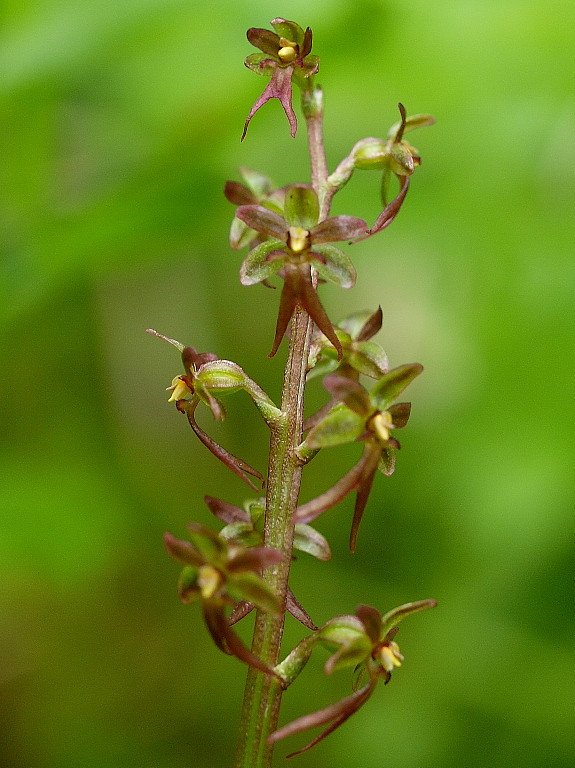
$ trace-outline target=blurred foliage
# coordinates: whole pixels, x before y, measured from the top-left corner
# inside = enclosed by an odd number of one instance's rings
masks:
[[[218,768],[231,762],[246,668],[215,650],[195,608],[179,605],[175,585],[178,569],[161,548],[164,529],[182,536],[187,519],[212,524],[201,497],[208,492],[241,506],[245,494],[240,482],[200,446],[163,391],[180,369],[177,351],[142,332],[150,326],[197,348],[235,360],[276,398],[283,356],[268,361],[278,296],[259,286],[243,289],[236,278],[240,260],[226,244],[232,209],[220,192],[239,164],[257,167],[281,184],[308,179],[304,131],[291,141],[279,103],[271,103],[254,118],[244,145],[239,143],[243,122],[262,84],[242,63],[250,50],[244,31],[281,14],[313,27],[327,102],[327,152],[331,168],[364,136],[384,136],[401,99],[409,113],[431,112],[438,123],[416,137],[423,159],[403,210],[391,229],[351,251],[360,279],[350,293],[326,285],[323,296],[334,321],[356,309],[385,308],[382,342],[393,365],[420,360],[427,370],[411,389],[413,412],[394,478],[377,478],[354,556],[346,551],[353,500],[326,514],[317,525],[330,541],[335,557],[328,565],[298,556],[291,586],[318,624],[365,601],[384,611],[407,600],[436,597],[439,609],[414,619],[398,638],[407,663],[361,712],[297,765],[427,768],[573,765],[574,507],[574,375],[575,107],[571,66],[575,47],[575,5],[565,0],[325,0],[321,3],[232,0],[204,4],[182,0],[4,0],[0,32],[1,239],[0,311],[2,358],[0,597],[0,764],[9,768]],[[228,448],[264,470],[267,435],[246,395],[239,394],[225,424],[213,429]],[[282,723],[349,693],[348,678],[323,679],[320,654],[286,696]],[[374,219],[378,213],[376,175],[360,173],[335,201],[334,212]],[[358,457],[356,445],[318,455],[305,482],[306,498],[330,485]],[[302,636],[290,620],[285,643]],[[319,383],[312,383],[309,403],[320,401]],[[298,743],[278,747],[278,761]]]

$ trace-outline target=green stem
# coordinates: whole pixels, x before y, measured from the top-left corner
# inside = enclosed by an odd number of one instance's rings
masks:
[[[272,427],[266,508],[265,545],[283,551],[285,557],[277,566],[266,569],[265,578],[278,596],[283,609],[279,617],[257,611],[252,651],[267,664],[273,667],[278,663],[284,623],[286,597],[293,542],[293,515],[297,506],[301,479],[301,465],[292,449],[301,441],[303,417],[303,398],[310,325],[307,313],[297,310],[293,317],[288,362],[285,370],[282,403],[283,418]],[[277,679],[249,667],[247,676],[235,768],[268,768],[271,764],[273,746],[267,744],[266,739],[277,727],[282,689]]]
[[[281,405],[282,416],[272,425],[266,499],[265,545],[282,551],[285,557],[279,564],[266,570],[264,576],[279,597],[283,610],[278,617],[259,611],[256,615],[252,651],[272,668],[279,662],[284,623],[287,588],[293,548],[294,516],[300,490],[302,466],[295,453],[295,447],[301,443],[303,420],[305,377],[311,337],[312,324],[307,314],[298,307],[293,314],[287,364],[285,369]],[[282,687],[277,679],[250,667],[248,671],[241,716],[235,768],[271,768],[273,745],[267,744],[267,738],[277,728],[282,692]],[[322,123],[322,89],[311,87],[302,93],[302,105],[307,124],[313,186],[320,200],[320,220],[327,217],[328,210],[321,200],[327,185],[327,168],[323,146]]]

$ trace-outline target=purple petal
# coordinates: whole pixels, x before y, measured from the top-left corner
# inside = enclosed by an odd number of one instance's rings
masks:
[[[252,229],[278,239],[285,243],[287,238],[288,226],[283,217],[276,213],[262,206],[256,205],[245,205],[238,208],[235,215]]]
[[[364,453],[365,461],[362,475],[358,483],[358,488],[350,536],[350,551],[355,553],[358,532],[361,521],[367,502],[381,454],[381,449],[379,445],[368,441],[365,445],[365,451]]]
[[[364,626],[367,634],[371,641],[375,643],[379,642],[381,636],[382,622],[381,613],[376,609],[370,606],[365,605],[361,605],[355,610],[356,615],[360,620]]]
[[[356,339],[359,343],[368,340],[378,333],[382,326],[383,320],[383,312],[380,306],[366,321]]]
[[[301,268],[294,267],[288,271],[286,266],[285,280],[290,282],[290,286],[296,298],[296,303],[305,310],[318,327],[321,332],[325,335],[337,350],[338,360],[342,360],[343,352],[342,347],[329,318],[319,299],[316,289],[312,285],[308,266],[303,264]]]
[[[342,500],[351,492],[356,489],[364,470],[364,466],[366,459],[365,452],[358,464],[353,467],[345,476],[324,493],[297,508],[294,517],[295,523],[308,523],[314,520],[325,511],[332,508]]]
[[[360,237],[359,240],[365,239],[381,231],[391,224],[399,212],[408,190],[409,186],[409,176],[399,176],[401,187],[398,195],[387,205],[378,218],[371,229],[367,233],[364,237]]]
[[[228,525],[240,522],[245,523],[251,523],[250,515],[244,510],[217,498],[206,495],[204,501],[212,513],[220,520]]]
[[[263,488],[265,481],[261,473],[242,460],[232,454],[217,443],[199,427],[194,417],[194,412],[197,402],[181,400],[176,403],[179,411],[186,413],[191,427],[200,440],[210,451],[215,456],[253,489],[257,492],[260,489],[249,479],[248,474],[260,480]]]
[[[259,546],[253,546],[242,550],[228,560],[227,567],[230,573],[238,573],[246,571],[259,572],[269,567],[278,563],[285,558],[283,553],[276,549]]]
[[[289,755],[291,757],[301,754],[310,749],[341,725],[365,703],[371,695],[375,687],[375,682],[371,681],[366,686],[355,693],[323,709],[297,719],[271,734],[268,738],[268,743],[274,743],[286,737],[331,722],[330,726],[303,748]]]
[[[304,626],[312,631],[317,631],[318,627],[313,622],[311,618],[295,597],[288,586],[286,605],[286,607],[290,614],[300,622]]]
[[[251,190],[250,190],[244,185],[235,181],[226,181],[224,189],[224,195],[232,204],[240,206],[243,205],[253,205],[258,203],[257,199]]]
[[[279,677],[275,672],[245,646],[242,640],[230,627],[224,613],[224,602],[219,601],[203,601],[203,607],[204,619],[211,635],[218,648],[224,652],[235,656],[245,663],[263,672]]]
[[[164,533],[164,543],[169,555],[177,561],[188,566],[199,567],[205,563],[205,559],[192,544],[184,540],[178,539],[168,532]]]
[[[253,611],[255,606],[250,602],[243,600],[242,599],[235,607],[230,615],[228,616],[227,621],[230,626],[238,622],[246,616],[252,611]]]
[[[303,42],[301,46],[300,55],[302,59],[306,57],[312,50],[312,31],[310,27],[307,27],[304,34],[304,38]]]
[[[266,29],[260,28],[251,28],[247,30],[247,39],[253,46],[258,48],[264,53],[275,56],[280,48],[279,36],[276,33]]]
[[[343,215],[330,218],[321,222],[313,227],[310,232],[313,244],[319,243],[339,242],[350,239],[359,237],[367,232],[367,223],[362,219],[350,216]]]
[[[405,427],[409,419],[411,408],[411,403],[407,402],[402,403],[398,403],[388,408],[388,411],[392,417],[393,424],[396,429]]]
[[[363,417],[369,416],[372,411],[372,407],[368,392],[361,384],[349,378],[334,373],[327,375],[324,379],[323,384],[326,390],[336,399],[344,403],[351,410]]]

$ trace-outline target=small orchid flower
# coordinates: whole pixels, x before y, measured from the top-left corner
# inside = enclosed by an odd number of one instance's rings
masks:
[[[268,738],[268,743],[274,743],[282,739],[318,726],[329,724],[328,728],[304,747],[288,756],[293,757],[310,749],[341,725],[369,699],[382,677],[385,684],[389,683],[393,671],[403,663],[404,659],[394,638],[398,630],[397,624],[408,615],[437,606],[436,600],[430,599],[405,604],[390,611],[382,617],[377,609],[364,605],[358,607],[354,615],[338,616],[328,621],[314,636],[304,639],[281,664],[276,667],[276,671],[285,678],[288,685],[306,664],[315,644],[319,642],[335,652],[325,664],[324,670],[327,676],[340,669],[355,667],[353,694],[328,707],[297,719],[276,731]],[[367,684],[359,688],[366,676]]]
[[[263,526],[265,510],[265,498],[247,502],[243,509],[213,497],[205,496],[204,500],[211,512],[227,525],[220,531],[219,536],[229,542],[234,542],[247,547],[259,546],[263,544]],[[294,531],[294,549],[307,553],[324,562],[332,557],[329,544],[323,536],[309,525],[297,524]],[[317,629],[309,615],[288,587],[286,603],[287,610],[301,623],[307,628],[313,630]],[[232,624],[249,614],[255,606],[248,601],[243,601],[236,606],[228,622]]]
[[[237,544],[227,542],[209,529],[196,523],[188,523],[191,542],[178,539],[166,532],[164,536],[165,545],[170,556],[185,566],[179,579],[178,590],[182,603],[200,602],[207,627],[214,641],[219,649],[268,674],[277,675],[245,646],[243,642],[230,627],[225,611],[227,606],[235,606],[241,601],[248,601],[266,612],[277,614],[280,610],[277,597],[260,575],[264,569],[281,561],[283,554],[277,550],[260,546],[247,549]]]
[[[370,339],[382,328],[383,316],[381,307],[373,313],[366,311],[354,313],[339,323],[334,329],[342,346],[343,354],[341,361],[337,360],[337,351],[325,336],[318,329],[313,336],[309,354],[307,379],[336,372],[338,375],[358,381],[361,374],[378,380],[389,371],[387,355],[380,345]],[[338,401],[332,397],[326,404],[304,421],[304,431],[308,431],[323,419]]]
[[[255,47],[260,49],[263,53],[249,55],[244,62],[247,67],[258,74],[271,77],[270,81],[251,109],[245,123],[242,138],[244,139],[250,122],[255,113],[270,99],[277,98],[281,103],[289,122],[291,134],[294,138],[297,130],[297,119],[292,106],[292,80],[301,86],[305,80],[317,72],[319,68],[319,57],[311,54],[312,42],[312,32],[309,27],[304,31],[297,23],[280,18],[276,18],[270,22],[276,32],[258,28],[250,28],[247,33],[248,40]]]
[[[302,444],[296,450],[304,461],[318,449],[360,440],[364,442],[364,451],[359,463],[325,493],[298,507],[295,514],[295,521],[309,523],[323,512],[333,507],[354,489],[357,495],[350,537],[350,550],[355,551],[358,530],[377,469],[389,476],[394,473],[396,452],[401,446],[392,435],[392,430],[404,427],[408,421],[411,407],[409,402],[392,405],[394,401],[423,369],[420,364],[414,363],[395,368],[381,378],[369,392],[356,381],[332,373],[324,379],[324,385],[333,397],[339,401],[323,419],[313,427]]]
[[[409,180],[415,169],[421,162],[418,150],[403,139],[404,133],[422,126],[431,125],[436,121],[429,115],[415,115],[408,118],[404,106],[400,102],[398,106],[402,120],[389,129],[387,140],[369,138],[356,143],[353,152],[353,167],[360,169],[383,169],[382,186],[382,200],[384,209],[365,237],[369,237],[381,231],[391,224],[401,208],[409,187]],[[392,201],[388,203],[388,193],[391,174],[395,175],[400,185],[400,190]]]
[[[319,203],[316,193],[308,185],[292,185],[286,189],[284,217],[262,206],[251,205],[239,206],[235,215],[251,229],[266,235],[268,239],[250,251],[243,263],[240,272],[240,279],[243,285],[252,285],[264,281],[278,272],[284,281],[274,342],[270,357],[276,353],[294,311],[298,306],[305,310],[323,333],[332,343],[341,358],[342,348],[331,323],[318,297],[312,279],[311,268],[315,269],[321,278],[331,281],[344,288],[350,288],[355,284],[356,272],[351,262],[345,253],[331,244],[356,237],[365,232],[368,225],[364,220],[349,216],[336,216],[319,222]]]
[[[316,332],[312,338],[308,360],[308,370],[307,379],[331,373],[337,370],[340,375],[357,380],[361,374],[377,379],[389,371],[387,356],[379,344],[370,340],[382,329],[383,313],[380,306],[375,312],[364,311],[356,312],[338,323],[335,330],[343,350],[343,360],[338,361],[337,354],[329,340],[320,332]]]
[[[226,413],[224,404],[214,393],[220,395],[237,391],[242,389],[247,392],[267,423],[271,426],[280,414],[279,410],[262,389],[235,362],[219,359],[214,353],[197,353],[193,347],[188,347],[149,328],[148,332],[169,342],[180,351],[184,367],[185,373],[174,378],[168,390],[172,393],[168,402],[175,402],[178,411],[186,414],[191,428],[204,445],[221,461],[252,488],[258,490],[247,475],[257,478],[263,486],[264,479],[260,472],[229,452],[217,443],[196,423],[195,412],[201,401],[209,407],[215,419],[224,419]]]

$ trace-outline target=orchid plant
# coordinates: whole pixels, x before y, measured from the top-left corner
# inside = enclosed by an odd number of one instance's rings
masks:
[[[290,758],[311,748],[338,727],[367,702],[381,679],[385,685],[404,660],[395,639],[399,622],[408,615],[435,606],[433,599],[407,603],[382,615],[377,608],[361,604],[354,613],[335,616],[318,627],[290,589],[289,578],[294,548],[324,561],[331,558],[330,546],[322,534],[309,525],[351,493],[357,493],[349,546],[355,551],[359,528],[377,472],[392,475],[400,445],[394,433],[408,424],[411,403],[396,401],[424,368],[415,362],[390,369],[384,350],[373,339],[382,326],[382,310],[355,313],[334,325],[318,296],[318,284],[329,281],[346,290],[353,287],[357,275],[348,254],[332,243],[357,242],[379,233],[392,223],[405,200],[412,176],[421,159],[417,150],[403,138],[408,131],[435,122],[428,114],[409,117],[400,103],[400,119],[384,137],[359,140],[330,175],[326,162],[322,134],[323,93],[315,81],[320,58],[312,53],[312,31],[280,17],[271,22],[272,30],[253,28],[247,31],[247,40],[261,52],[246,56],[245,66],[270,80],[247,114],[242,141],[254,116],[269,99],[279,99],[287,117],[291,135],[296,136],[297,118],[292,104],[294,83],[301,91],[302,112],[306,122],[311,169],[311,183],[291,183],[279,189],[263,174],[248,168],[239,169],[243,180],[226,182],[225,197],[236,206],[229,241],[234,250],[249,249],[239,269],[240,283],[250,286],[279,278],[283,283],[270,357],[276,354],[287,336],[288,346],[282,395],[278,406],[237,363],[195,350],[152,330],[148,331],[172,344],[180,352],[184,372],[172,380],[169,399],[186,418],[203,445],[260,496],[240,506],[206,495],[205,505],[225,525],[218,533],[195,522],[188,523],[188,541],[165,533],[165,549],[183,568],[177,590],[183,603],[199,603],[208,631],[219,649],[245,663],[248,669],[235,766],[239,768],[270,768],[274,743],[313,728],[328,726],[305,746],[291,753]],[[206,406],[216,420],[225,418],[224,396],[239,390],[246,391],[271,432],[267,477],[220,445],[197,424],[196,409]],[[283,693],[299,676],[317,645],[333,652],[323,667],[327,675],[352,667],[352,694],[330,705],[279,727],[280,704]],[[299,499],[302,470],[320,450],[360,441],[364,450],[358,463],[330,488],[302,504]],[[382,211],[371,227],[360,217],[329,214],[333,196],[349,182],[355,170],[378,170],[382,175]],[[304,421],[304,398],[307,381],[319,375],[329,396],[325,405]],[[282,659],[281,642],[286,611],[291,613],[310,633]],[[256,617],[251,650],[232,627],[255,609]],[[399,183],[397,193],[390,199],[390,181],[394,175]]]

